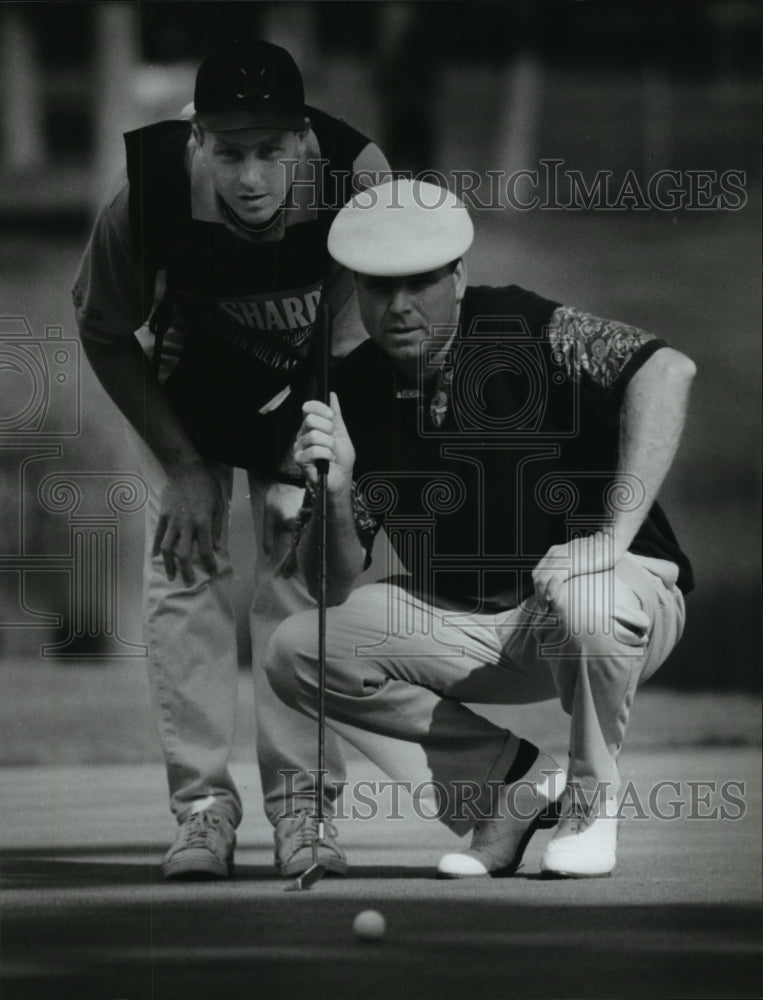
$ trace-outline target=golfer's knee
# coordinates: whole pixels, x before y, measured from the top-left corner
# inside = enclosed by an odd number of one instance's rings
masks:
[[[634,592],[608,575],[603,575],[595,584],[590,576],[574,578],[563,585],[554,603],[554,611],[557,617],[557,638],[562,640],[570,653],[578,650],[581,654],[608,657],[620,655],[624,652],[634,653],[647,647],[653,622]]]
[[[311,685],[317,674],[318,645],[317,632],[318,621],[316,613],[311,610],[291,616],[280,623],[270,638],[265,655],[264,667],[274,691],[285,701],[289,703],[296,701],[297,692],[306,684]]]
[[[632,684],[634,676],[639,676],[646,662],[652,623],[636,594],[627,587],[613,586],[611,592],[603,592],[574,580],[564,585],[554,604],[556,625],[547,630],[540,644],[541,654],[550,660],[561,705],[569,715],[582,690],[590,690],[598,706],[606,706],[609,714],[616,710]]]

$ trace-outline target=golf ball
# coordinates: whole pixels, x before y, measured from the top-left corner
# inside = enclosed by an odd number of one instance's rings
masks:
[[[379,940],[384,936],[386,929],[386,921],[382,914],[374,910],[367,910],[359,912],[353,921],[353,929],[358,938],[364,941],[375,941]]]

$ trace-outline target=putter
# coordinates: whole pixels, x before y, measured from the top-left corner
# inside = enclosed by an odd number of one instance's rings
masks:
[[[286,887],[286,891],[308,890],[322,878],[326,871],[325,866],[319,863],[317,851],[325,836],[324,794],[325,778],[325,666],[326,644],[326,598],[327,570],[326,566],[327,538],[327,488],[328,460],[320,460],[316,463],[318,474],[317,500],[319,524],[319,583],[318,606],[318,767],[316,797],[317,834],[312,844],[313,861],[310,867]],[[329,373],[331,330],[331,319],[329,306],[323,303],[319,308],[318,340],[316,348],[317,397],[329,406]]]

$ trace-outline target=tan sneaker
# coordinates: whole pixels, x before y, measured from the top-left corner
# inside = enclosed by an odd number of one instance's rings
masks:
[[[275,865],[277,872],[286,877],[299,876],[313,864],[312,844],[317,836],[318,820],[306,809],[298,811],[294,816],[287,816],[280,819],[274,831],[275,843]],[[338,874],[345,874],[347,870],[346,856],[336,842],[337,832],[333,825],[325,822],[325,839],[317,845],[317,854],[318,862],[325,867],[326,871]]]
[[[207,809],[188,816],[181,824],[175,841],[166,854],[162,864],[162,871],[165,879],[203,879],[226,878],[233,873],[233,858],[236,841],[235,829],[227,817],[212,809]]]
[[[505,786],[502,801],[498,805],[499,815],[493,818],[481,820],[475,825],[470,847],[462,852],[446,854],[439,862],[437,873],[441,878],[506,877],[515,874],[519,867],[526,847],[536,830],[553,826],[557,823],[556,799],[561,795],[565,781],[565,772],[548,754],[539,753],[533,764],[522,778]]]
[[[569,878],[608,877],[615,867],[618,823],[616,798],[610,797],[587,805],[569,791],[563,798],[559,824],[543,855],[541,862],[541,872],[548,877]]]

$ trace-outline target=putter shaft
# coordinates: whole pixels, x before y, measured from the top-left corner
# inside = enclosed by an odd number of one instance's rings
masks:
[[[319,521],[319,583],[318,606],[318,773],[316,785],[316,805],[317,833],[312,845],[313,860],[311,866],[300,876],[292,881],[286,891],[308,890],[323,877],[327,868],[318,862],[317,846],[324,841],[325,831],[324,799],[325,777],[325,674],[327,583],[327,489],[328,461],[321,460],[316,463],[318,472],[317,510]],[[317,345],[317,393],[322,402],[329,405],[329,372],[331,329],[330,308],[324,304],[319,307],[319,336],[323,339]]]

